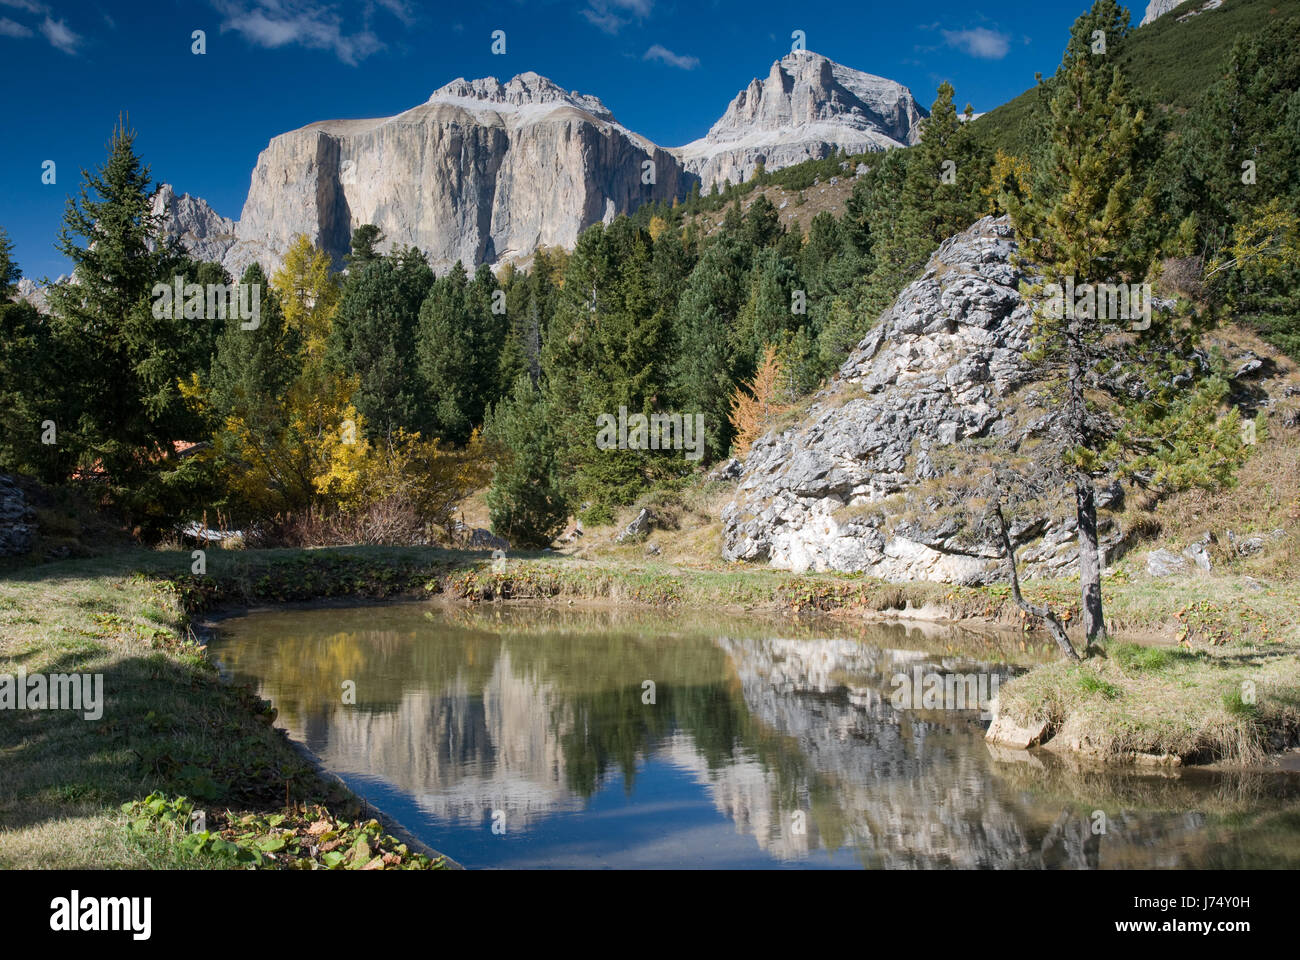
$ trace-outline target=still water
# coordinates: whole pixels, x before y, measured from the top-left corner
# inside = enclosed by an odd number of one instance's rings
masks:
[[[980,710],[899,707],[895,677],[957,674],[1001,681],[1051,653],[1028,648],[1018,638],[933,626],[776,623],[679,612],[672,614],[514,605],[471,608],[433,604],[260,612],[223,622],[211,649],[226,675],[252,684],[280,710],[278,722],[366,799],[397,818],[420,839],[469,867],[548,868],[1165,868],[1300,867],[1300,775],[1275,773],[1102,773],[1042,756],[987,747]]]

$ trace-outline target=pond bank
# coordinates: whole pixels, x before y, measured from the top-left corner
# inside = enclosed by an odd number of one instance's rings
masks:
[[[127,550],[99,557],[19,568],[0,574],[0,671],[103,673],[108,706],[102,722],[89,723],[53,713],[0,716],[0,866],[140,867],[241,865],[232,847],[275,846],[291,828],[301,856],[264,858],[263,866],[325,864],[310,829],[349,841],[347,866],[366,866],[391,854],[401,860],[384,866],[422,865],[417,855],[360,818],[360,801],[321,777],[272,725],[273,713],[252,692],[222,684],[196,643],[204,621],[238,609],[278,604],[443,598],[472,604],[499,600],[600,601],[620,606],[698,606],[791,618],[811,612],[836,617],[846,625],[865,619],[947,621],[981,629],[1017,630],[1029,644],[1046,641],[999,586],[971,589],[931,583],[891,584],[838,574],[799,574],[763,569],[577,560],[551,554],[510,558],[495,570],[489,554],[422,548],[351,548],[320,550],[208,551],[205,574],[194,574],[190,551]],[[1020,724],[1045,722],[1052,746],[1106,759],[1124,759],[1138,753],[1177,756],[1180,762],[1252,762],[1295,739],[1300,700],[1300,591],[1290,581],[1258,587],[1229,577],[1151,582],[1105,582],[1105,599],[1113,636],[1164,642],[1159,650],[1121,643],[1107,660],[1042,665],[1002,687],[1000,710]],[[157,792],[231,809],[217,819],[213,843],[191,852],[166,811],[133,817],[121,807]],[[1074,583],[1029,582],[1025,593],[1077,620]],[[341,818],[326,830],[307,820],[321,804]],[[132,837],[126,825],[153,817],[159,823]]]

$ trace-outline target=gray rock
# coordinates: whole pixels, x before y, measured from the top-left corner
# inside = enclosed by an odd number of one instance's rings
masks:
[[[573,247],[581,230],[650,201],[684,198],[695,180],[672,154],[622,126],[597,98],[566,91],[531,71],[502,83],[493,78],[454,81],[435,91],[428,101],[393,117],[362,120],[326,120],[274,137],[257,160],[247,198],[222,265],[236,278],[255,259],[270,273],[277,268],[295,235],[304,234],[342,266],[354,227],[371,222],[383,230],[382,253],[396,245],[416,245],[440,271],[458,260],[468,265],[525,259],[541,246]],[[653,163],[654,183],[642,183],[644,162]]]
[[[842,148],[851,154],[874,152],[918,143],[921,119],[926,115],[907,88],[893,81],[849,68],[807,51],[790,53],[772,65],[765,80],[754,79],[734,99],[705,137],[674,150],[688,171],[700,177],[704,191],[727,180],[737,184],[750,178],[761,161],[768,172],[808,160],[826,158]]]
[[[653,518],[648,509],[642,508],[635,519],[627,525],[623,532],[616,537],[615,542],[621,544],[639,538],[648,532]]]
[[[989,710],[994,715],[985,736],[987,742],[1017,749],[1028,749],[1042,744],[1051,737],[1050,721],[1044,720],[1023,726],[1011,720],[999,712],[999,698],[994,698],[989,705]]]
[[[753,443],[733,500],[722,512],[723,557],[732,560],[765,561],[783,569],[856,571],[894,581],[928,579],[972,585],[1002,579],[1006,573],[1000,544],[970,516],[968,480],[1000,451],[1011,454],[1032,431],[1041,445],[1058,436],[1054,409],[1033,398],[1033,371],[1024,357],[1031,336],[1032,312],[1018,292],[1021,276],[1010,260],[1016,246],[1006,219],[985,218],[939,247],[921,278],[908,286],[844,362],[834,383],[819,394],[802,424],[781,433],[770,433]],[[1076,525],[1069,509],[1010,517],[1025,576],[1054,574],[1077,562]],[[1115,553],[1123,539],[1117,524],[1103,519],[1102,553]],[[1103,509],[1121,500],[1118,484],[1098,484]]]
[[[38,530],[35,520],[35,511],[28,503],[23,492],[9,476],[0,475],[0,557],[16,557],[23,556],[30,552],[34,544]]]
[[[730,458],[724,463],[709,474],[709,479],[719,481],[728,481],[737,479],[743,474],[743,466],[742,462],[735,458]]]
[[[1232,530],[1227,530],[1226,536],[1231,552],[1240,556],[1252,556],[1262,551],[1266,543],[1265,538],[1261,536],[1255,536],[1243,539],[1237,538]]]
[[[185,194],[177,195],[170,184],[164,183],[159,186],[152,199],[151,213],[161,218],[162,227],[166,235],[176,239],[194,258],[208,262],[222,262],[236,241],[236,225],[233,220],[220,216],[205,200]]]
[[[1212,566],[1210,558],[1204,542],[1199,541],[1190,545],[1183,551],[1183,555],[1194,562],[1202,571],[1209,572]]]
[[[509,542],[505,539],[494,534],[483,528],[471,527],[457,520],[452,526],[452,532],[463,549],[494,549],[505,550],[510,548]]]
[[[1144,26],[1174,9],[1181,4],[1185,0],[1150,0],[1146,9],[1145,14],[1139,25]]]
[[[1186,563],[1183,558],[1165,549],[1161,548],[1148,553],[1146,563],[1147,573],[1153,577],[1164,577],[1184,572],[1186,568]]]

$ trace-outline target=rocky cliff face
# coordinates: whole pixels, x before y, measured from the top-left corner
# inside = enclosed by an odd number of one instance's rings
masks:
[[[620,125],[598,98],[566,92],[538,74],[524,73],[503,84],[491,78],[469,82],[459,78],[436,91],[426,103],[389,119],[324,121],[275,137],[259,157],[233,245],[222,262],[234,274],[256,258],[269,270],[278,264],[294,235],[302,233],[341,262],[355,227],[370,222],[382,228],[388,244],[413,244],[426,252],[437,269],[458,260],[470,265],[526,256],[542,245],[572,246],[582,229],[648,202],[686,196],[692,180],[671,154]],[[654,183],[643,183],[647,162],[652,163]]]
[[[1147,7],[1146,12],[1139,26],[1143,26],[1176,9],[1186,0],[1151,0]],[[1217,9],[1223,5],[1224,0],[1204,0],[1198,4],[1191,5],[1186,12],[1176,18],[1179,23],[1184,22],[1207,11]]]
[[[1147,6],[1144,17],[1140,22],[1139,26],[1144,26],[1174,9],[1181,4],[1185,0],[1150,0]]]
[[[178,195],[170,184],[162,183],[154,195],[152,202],[152,215],[162,217],[162,226],[166,235],[178,239],[191,255],[203,261],[221,262],[236,241],[236,221],[219,215],[205,200],[185,194]]]
[[[850,153],[874,152],[918,142],[920,134],[919,123],[925,114],[906,87],[890,80],[847,68],[813,52],[792,53],[773,64],[765,81],[756,78],[740,92],[705,137],[674,151],[683,161],[688,171],[700,175],[704,189],[728,179],[735,183],[747,179],[761,161],[769,171],[829,155],[843,147]]]
[[[944,243],[931,259],[923,276],[904,290],[843,365],[834,384],[819,394],[801,426],[762,438],[752,447],[735,498],[723,511],[724,554],[728,559],[765,560],[782,569],[859,571],[894,581],[923,579],[975,584],[1003,577],[1002,551],[978,521],[984,491],[978,485],[992,459],[1015,457],[1053,439],[1052,403],[1035,390],[1030,366],[1024,358],[1031,332],[1031,310],[1018,291],[1021,276],[1009,260],[1016,246],[1007,220],[986,218]],[[1010,531],[1016,543],[1032,545],[1019,555],[1024,574],[1052,574],[1077,560],[1071,503],[1062,502],[1036,504]],[[1104,513],[1099,519],[1104,556],[1121,544],[1119,527]],[[1101,492],[1099,507],[1110,506],[1119,495],[1118,488]]]

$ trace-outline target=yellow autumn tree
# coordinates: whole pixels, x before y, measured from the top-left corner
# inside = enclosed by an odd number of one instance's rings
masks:
[[[302,345],[301,366],[280,397],[265,397],[237,406],[220,426],[213,448],[225,466],[227,488],[235,501],[250,513],[261,514],[306,509],[324,500],[337,502],[359,484],[356,474],[369,456],[363,423],[351,401],[355,381],[330,370],[325,352],[339,297],[339,288],[330,273],[330,258],[301,235],[295,238],[280,269],[269,280],[283,315],[284,326]]]
[[[660,235],[667,229],[668,225],[665,219],[659,216],[652,216],[649,222],[648,231],[652,240],[657,240]]]
[[[743,457],[747,455],[754,441],[764,434],[781,414],[789,409],[789,405],[779,402],[783,377],[782,365],[777,358],[777,347],[769,344],[764,351],[763,358],[753,378],[747,386],[737,387],[731,399],[729,421],[737,432],[733,447],[737,456]]]
[[[999,147],[991,168],[989,182],[981,191],[987,199],[986,213],[997,215],[1007,212],[1009,201],[1023,203],[1031,198],[1032,169],[1028,160],[1007,153]]]

